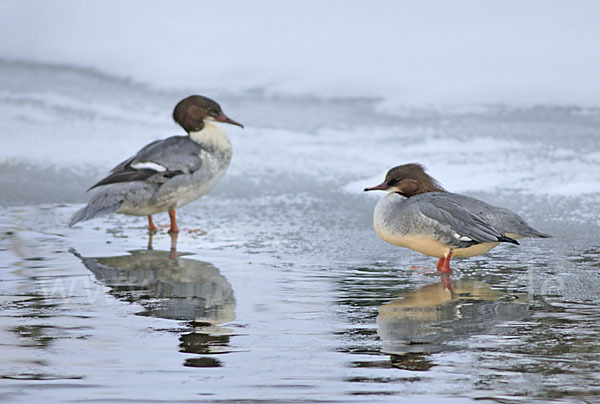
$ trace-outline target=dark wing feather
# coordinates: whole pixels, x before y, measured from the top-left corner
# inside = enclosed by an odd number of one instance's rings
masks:
[[[125,169],[110,174],[106,177],[89,188],[88,191],[99,186],[105,185],[113,183],[123,182],[138,181],[145,181],[152,176],[157,174],[157,172],[152,170],[143,170]]]
[[[201,152],[202,148],[199,144],[184,136],[176,136],[153,142],[145,146],[134,156],[122,162],[113,168],[108,176],[92,186],[89,190],[99,186],[113,183],[137,181],[146,181],[154,183],[161,183],[175,176],[186,173],[192,173],[198,170],[202,164]],[[136,169],[134,166],[142,163],[153,163],[165,168],[165,171],[159,171],[148,168]]]

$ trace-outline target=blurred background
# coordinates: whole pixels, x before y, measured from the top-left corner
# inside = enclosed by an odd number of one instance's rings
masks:
[[[0,70],[1,133],[4,146],[0,152],[2,204],[83,201],[81,188],[151,140],[179,133],[169,116],[176,101],[194,92],[216,98],[226,111],[249,127],[235,142],[237,153],[230,172],[263,181],[266,168],[295,176],[307,174],[306,160],[321,167],[315,180],[335,178],[336,184],[383,174],[387,168],[408,161],[422,161],[450,188],[459,191],[509,187],[562,195],[600,191],[596,174],[599,135],[587,125],[596,123],[600,95],[598,38],[600,5],[594,1],[426,1],[418,2],[290,1],[174,1],[10,1],[0,1]],[[505,126],[519,119],[548,125],[541,134],[533,126],[519,134]],[[539,162],[523,161],[531,144],[509,142],[510,138],[519,141],[532,138],[545,151],[532,153]],[[430,125],[450,125],[464,118],[471,121],[442,133]],[[424,142],[421,149],[412,149],[411,134],[424,141],[434,135],[436,144]],[[515,148],[518,155],[506,165],[506,150]],[[487,156],[474,167],[473,163],[486,153],[501,154],[501,159]],[[39,186],[30,192],[17,177]],[[284,149],[301,158],[290,162]],[[510,174],[505,180],[498,178],[498,171]],[[488,128],[472,121],[482,117]],[[302,147],[305,135],[315,135]]]

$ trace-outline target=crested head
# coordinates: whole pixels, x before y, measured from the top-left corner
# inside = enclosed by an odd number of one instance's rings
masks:
[[[423,165],[416,163],[411,163],[394,167],[388,171],[383,183],[374,187],[366,188],[365,191],[378,190],[386,190],[390,192],[396,192],[406,197],[409,197],[423,193],[432,192],[445,192],[444,188],[433,178],[426,173]]]
[[[173,118],[187,133],[201,131],[204,127],[204,121],[215,121],[227,123],[239,126],[243,128],[243,125],[227,117],[223,112],[219,104],[213,100],[204,96],[192,95],[180,101],[175,107],[173,114]]]

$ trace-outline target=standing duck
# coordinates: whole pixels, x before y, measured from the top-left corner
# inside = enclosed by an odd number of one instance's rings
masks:
[[[170,217],[170,233],[178,233],[175,210],[203,196],[213,188],[224,174],[231,160],[232,154],[232,146],[225,131],[213,122],[223,122],[243,127],[243,125],[227,117],[216,102],[206,97],[193,95],[180,101],[174,108],[173,119],[187,132],[187,136],[175,136],[152,142],[142,148],[133,156],[114,167],[106,177],[91,187],[88,191],[92,191],[88,204],[73,215],[69,225],[112,213],[121,213],[131,215],[148,217],[148,229],[153,232],[156,228],[152,220],[152,214],[167,211]]]
[[[373,187],[367,188],[363,191],[384,190],[389,193],[377,203],[374,213],[374,226],[378,235],[388,243],[412,249],[426,255],[439,258],[437,267],[443,273],[451,273],[450,260],[453,257],[469,257],[484,254],[502,242],[518,244],[517,239],[528,237],[547,238],[552,236],[538,231],[526,223],[524,219],[510,210],[494,206],[474,198],[448,192],[433,178],[426,173],[422,165],[413,163],[398,166],[389,170],[383,183]]]

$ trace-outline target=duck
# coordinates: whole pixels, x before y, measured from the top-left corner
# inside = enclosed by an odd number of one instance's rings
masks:
[[[527,223],[522,217],[508,209],[492,205],[475,198],[446,191],[437,180],[427,174],[425,167],[418,163],[398,165],[388,171],[384,180],[381,184],[363,189],[365,192],[379,190],[389,192],[376,205],[373,216],[374,228],[380,238],[391,244],[412,249],[425,255],[439,258],[436,268],[442,273],[451,274],[450,262],[451,258],[465,258],[484,254],[501,243],[519,244],[518,240],[525,237],[540,238],[548,238],[552,236],[538,231]]]
[[[176,210],[208,193],[219,181],[226,172],[232,157],[232,145],[224,129],[215,122],[231,124],[243,128],[243,125],[224,114],[220,105],[212,99],[199,95],[191,95],[178,102],[173,110],[173,120],[186,131],[186,136],[174,136],[152,142],[143,147],[134,155],[118,164],[102,179],[89,188],[90,194],[88,204],[76,212],[70,220],[69,226],[98,217],[116,213],[137,216],[148,216],[148,230],[154,233],[157,229],[151,215],[162,212],[168,212],[170,220],[169,233],[178,233]]]

